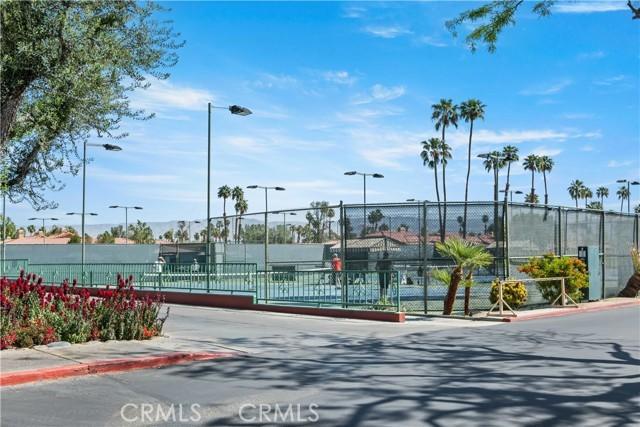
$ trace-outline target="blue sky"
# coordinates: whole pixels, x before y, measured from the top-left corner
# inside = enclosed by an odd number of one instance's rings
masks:
[[[138,218],[148,221],[203,218],[206,214],[206,104],[209,99],[217,105],[241,104],[254,110],[253,116],[237,117],[216,109],[213,118],[213,187],[256,184],[285,186],[288,190],[270,196],[270,209],[305,207],[313,200],[361,202],[361,179],[343,176],[343,171],[354,170],[383,173],[386,178],[369,183],[368,201],[401,201],[407,198],[435,200],[433,173],[421,165],[419,142],[437,135],[430,119],[430,105],[444,97],[459,103],[469,98],[479,98],[487,105],[485,122],[476,123],[473,155],[510,144],[518,145],[522,157],[530,153],[551,155],[557,164],[549,177],[550,203],[572,205],[566,190],[571,179],[581,179],[594,190],[599,185],[609,186],[612,195],[604,206],[617,210],[616,178],[640,178],[639,107],[638,93],[640,24],[632,20],[624,2],[561,3],[550,17],[542,19],[526,13],[501,35],[496,53],[468,52],[462,40],[451,37],[443,23],[474,4],[459,2],[401,3],[228,3],[196,2],[163,3],[173,10],[163,15],[170,18],[186,43],[168,81],[155,81],[147,92],[132,94],[132,103],[158,115],[151,121],[124,124],[130,137],[118,142],[124,151],[116,153],[94,150],[87,174],[87,210],[100,213],[91,223],[122,222],[122,212],[106,209],[110,204],[136,204],[145,207]],[[454,147],[454,157],[448,168],[448,199],[463,200],[468,126],[463,123],[448,133],[448,143]],[[57,215],[81,209],[81,177],[66,177],[64,190],[48,195],[59,202],[60,208],[43,214]],[[492,196],[492,178],[475,158],[472,163],[471,200],[489,200]],[[8,215],[22,224],[35,213],[27,204],[9,206]],[[531,176],[517,165],[512,172],[514,189],[528,190]],[[247,190],[250,212],[263,210],[262,193]],[[632,203],[640,203],[640,189],[634,189]],[[222,202],[214,199],[213,213],[221,212]],[[542,190],[542,177],[536,177],[537,188]]]

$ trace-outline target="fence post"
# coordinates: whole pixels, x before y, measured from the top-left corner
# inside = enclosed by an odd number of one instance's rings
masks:
[[[396,304],[397,312],[400,312],[400,304],[401,300],[400,295],[400,286],[401,282],[399,278],[399,272],[396,271],[395,277],[396,285]]]
[[[603,207],[601,214],[600,229],[600,251],[601,261],[600,259],[601,265],[601,281],[602,279],[601,288],[601,295],[604,300],[605,296],[605,272],[606,268],[605,253],[605,225],[606,215]]]
[[[423,292],[424,306],[424,310],[425,314],[428,314],[428,298],[427,289],[428,275],[427,271],[428,263],[428,257],[427,253],[428,249],[428,216],[427,203],[426,200],[423,204],[423,209],[422,209],[424,233],[420,229],[420,233],[423,234],[423,239],[422,274]]]
[[[346,259],[346,243],[348,230],[345,223],[346,221],[346,214],[342,199],[340,202],[340,246],[341,250],[340,252],[342,268],[341,274],[342,278],[341,291],[341,301],[343,308],[347,308],[348,293],[347,282],[347,277],[346,272],[347,268]]]
[[[505,278],[509,278],[510,274],[509,246],[509,203],[507,202],[506,193],[505,194],[505,200],[503,212],[503,245],[504,251],[503,255],[504,259],[504,266]]]
[[[558,226],[557,224],[558,230],[558,243],[557,247],[558,255],[560,258],[563,254],[562,227],[562,211],[561,207],[558,207]]]

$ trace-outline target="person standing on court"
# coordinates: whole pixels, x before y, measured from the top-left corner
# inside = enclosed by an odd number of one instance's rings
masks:
[[[387,296],[387,291],[391,280],[391,276],[392,262],[389,258],[389,254],[386,250],[383,254],[383,258],[377,261],[376,266],[376,271],[378,271],[379,284],[380,290],[380,299]]]
[[[331,261],[332,273],[332,285],[337,286],[339,286],[340,281],[339,274],[342,270],[342,262],[340,258],[338,257],[337,253],[334,253]]]

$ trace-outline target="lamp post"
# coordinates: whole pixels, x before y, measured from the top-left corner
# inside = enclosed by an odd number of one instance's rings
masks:
[[[271,187],[255,185],[251,185],[246,187],[249,189],[264,189],[265,199],[265,209],[264,220],[265,230],[264,253],[264,260],[265,280],[265,284],[268,279],[268,275],[267,271],[268,267],[268,246],[269,242],[268,213],[268,190],[285,191],[285,188],[277,186]]]
[[[274,212],[277,213],[282,213],[283,215],[283,244],[287,243],[286,242],[286,234],[287,236],[286,229],[286,215],[295,216],[298,214],[295,212]]]
[[[210,207],[211,209],[211,123],[212,109],[222,109],[227,110],[232,114],[242,116],[247,116],[253,113],[247,108],[236,105],[232,105],[227,107],[214,106],[211,102],[208,102],[208,128],[207,141],[208,141],[207,154],[207,227],[205,259],[206,265],[206,273],[207,293],[210,289],[210,261],[211,256],[210,252],[211,220]]]
[[[125,245],[128,244],[128,210],[131,209],[138,210],[142,210],[143,208],[139,206],[128,206],[112,205],[108,208],[116,209],[120,208],[125,210]]]
[[[82,276],[83,285],[84,283],[84,275],[85,253],[85,211],[86,189],[86,180],[87,146],[96,147],[101,147],[108,151],[121,151],[122,149],[120,146],[111,144],[99,144],[87,143],[85,139],[83,146],[83,168],[82,191],[82,202],[81,225],[81,254]]]
[[[366,173],[355,171],[344,172],[344,175],[351,176],[355,175],[359,175],[363,176],[363,202],[364,200],[363,207],[363,237],[366,233],[366,177],[369,176],[376,178],[384,178],[384,175],[377,173]]]
[[[514,190],[509,190],[508,192],[509,194],[510,202],[513,202],[513,195],[514,193],[519,195],[522,194],[523,194],[523,192],[519,190],[513,191]],[[499,190],[500,193],[504,193],[507,191],[505,190]]]
[[[624,179],[620,179],[615,182],[620,183],[626,183],[627,185],[627,192],[628,196],[627,199],[627,203],[628,213],[630,213],[630,201],[631,197],[630,188],[631,185],[640,185],[640,182]]]
[[[52,221],[58,221],[58,218],[52,217],[31,217],[33,218],[28,218],[29,221],[37,220],[41,220],[42,221],[43,235],[43,246],[46,242],[46,234],[45,221],[49,220]]]

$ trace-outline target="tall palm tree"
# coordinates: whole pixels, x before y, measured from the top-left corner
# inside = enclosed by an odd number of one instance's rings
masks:
[[[441,160],[442,166],[443,206],[443,231],[441,236],[441,240],[444,240],[444,236],[447,218],[447,204],[446,181],[446,159],[451,157],[450,147],[446,144],[446,140],[445,136],[447,127],[452,126],[458,127],[458,106],[450,99],[441,99],[439,103],[432,105],[432,119],[435,123],[435,130],[441,130],[442,134],[441,141]]]
[[[630,193],[626,186],[621,186],[617,191],[616,193],[618,197],[621,201],[621,206],[620,213],[624,213],[623,212],[624,201],[629,198]]]
[[[434,170],[434,176],[438,213],[440,235],[443,235],[443,227],[442,216],[440,206],[440,199],[437,168],[440,161],[440,147],[441,141],[437,138],[431,138],[427,141],[422,141],[422,150],[420,154],[423,161],[423,164]]]
[[[493,231],[495,240],[498,241],[500,236],[499,233],[501,229],[498,225],[501,222],[499,221],[498,202],[499,195],[498,188],[499,170],[505,166],[505,161],[502,156],[502,153],[494,150],[488,154],[486,158],[483,162],[483,164],[488,172],[493,172],[494,184],[494,193],[493,197],[494,203],[494,213],[493,217],[494,229]]]
[[[548,205],[548,194],[546,174],[551,172],[554,166],[554,162],[552,158],[546,155],[538,157],[538,171],[542,172],[544,181],[545,196],[544,201],[545,206]]]
[[[607,187],[601,186],[596,189],[596,195],[600,200],[601,205],[601,209],[603,209],[604,203],[604,198],[609,196],[609,191]]]
[[[466,236],[467,211],[468,193],[471,165],[471,152],[473,132],[474,121],[478,119],[484,120],[485,108],[486,107],[479,99],[470,99],[460,104],[460,117],[470,124],[469,133],[468,152],[466,182],[465,180],[464,210],[463,214],[462,233],[464,239]]]
[[[510,188],[510,171],[511,163],[519,161],[518,148],[512,145],[508,145],[503,148],[502,152],[502,156],[507,165],[507,174],[505,188],[505,203],[507,200],[508,195]]]
[[[576,209],[578,206],[578,199],[581,198],[580,193],[581,195],[581,190],[584,186],[584,185],[583,181],[577,179],[573,181],[572,181],[567,189],[570,195],[571,199],[575,200],[576,205]]]
[[[231,197],[232,191],[230,187],[226,185],[222,185],[218,190],[217,197],[223,199],[223,224],[224,228],[223,235],[225,244],[227,242],[228,232],[228,225],[226,217],[226,203],[227,199]]]
[[[585,208],[587,207],[589,200],[593,198],[593,193],[591,189],[585,187],[584,195],[585,203]]]
[[[247,212],[248,208],[248,203],[244,198],[240,198],[240,199],[236,201],[234,207],[238,216],[236,223],[236,230],[235,234],[236,238],[236,243],[240,243],[240,238],[242,229],[242,225],[241,223],[242,219],[242,215]]]
[[[539,158],[536,154],[531,154],[524,158],[523,165],[525,170],[531,171],[531,188],[530,199],[534,201],[535,189],[534,178],[535,174],[538,170]]]
[[[236,202],[244,198],[244,190],[239,186],[234,186],[231,192],[231,199]],[[234,206],[235,211],[234,226],[234,231],[233,229],[234,237],[234,241],[238,240],[237,239],[238,225],[238,215],[237,202]]]

